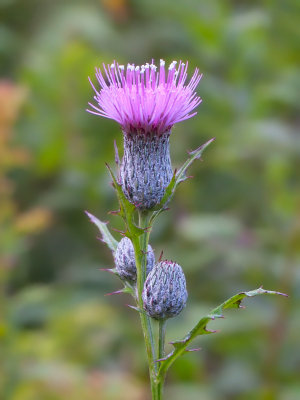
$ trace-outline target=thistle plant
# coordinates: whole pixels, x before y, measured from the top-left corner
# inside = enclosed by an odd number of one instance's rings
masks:
[[[206,327],[211,320],[223,317],[223,312],[229,308],[240,308],[243,298],[264,294],[285,294],[260,288],[251,291],[238,293],[201,318],[197,324],[180,340],[172,341],[173,350],[165,355],[165,333],[167,320],[178,315],[186,305],[187,297],[186,281],[183,268],[175,262],[161,259],[155,262],[155,257],[149,241],[154,222],[163,211],[167,210],[178,185],[187,179],[186,171],[196,159],[200,159],[204,151],[214,140],[213,138],[189,154],[187,161],[177,171],[172,169],[169,145],[172,127],[177,123],[196,115],[195,109],[202,102],[195,90],[202,76],[197,68],[187,84],[188,63],[173,61],[166,70],[164,61],[160,60],[159,68],[153,62],[140,66],[129,64],[125,67],[115,62],[100,69],[96,68],[97,87],[89,80],[95,93],[95,104],[89,103],[89,112],[97,115],[115,120],[120,124],[124,139],[124,147],[122,160],[120,160],[116,146],[116,155],[117,171],[115,172],[107,165],[118,199],[120,208],[116,213],[124,220],[123,238],[119,242],[113,237],[106,224],[87,212],[88,217],[98,228],[104,241],[112,251],[115,266],[109,270],[120,278],[124,287],[117,293],[131,293],[135,303],[133,307],[139,314],[146,348],[150,379],[152,400],[163,399],[163,389],[166,373],[176,359],[188,351],[188,346],[196,337],[215,332]],[[154,325],[158,324],[157,333]]]

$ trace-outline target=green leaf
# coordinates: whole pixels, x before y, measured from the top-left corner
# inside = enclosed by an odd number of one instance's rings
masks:
[[[204,151],[215,139],[216,138],[212,138],[204,144],[200,146],[200,147],[193,151],[189,152],[190,157],[177,172],[176,175],[176,184],[175,188],[181,182],[187,179],[186,172],[187,170],[193,162],[197,159],[201,159],[201,156]]]
[[[200,147],[193,151],[189,152],[190,157],[187,160],[178,171],[175,170],[172,178],[159,205],[154,208],[154,212],[151,218],[151,224],[159,214],[166,209],[168,204],[173,197],[176,189],[179,184],[183,181],[187,179],[186,172],[190,166],[196,159],[200,159],[202,154],[207,147],[216,139],[212,138],[204,144],[200,146]]]
[[[117,247],[118,243],[118,242],[111,234],[107,227],[107,223],[101,221],[89,212],[85,211],[86,214],[89,218],[91,222],[95,224],[98,228],[102,236],[102,241],[107,244],[109,248],[113,251],[115,251]]]
[[[108,164],[106,164],[112,178],[114,186],[116,190],[119,202],[120,208],[118,213],[123,219],[125,223],[126,229],[127,230],[123,233],[131,239],[137,238],[139,236],[144,233],[144,230],[136,226],[134,219],[134,213],[136,209],[135,205],[129,202],[125,196],[122,189],[121,185],[117,181],[117,180]]]
[[[242,300],[247,297],[252,297],[263,294],[274,294],[286,296],[288,295],[279,292],[264,290],[261,286],[260,288],[247,292],[242,292],[232,297],[211,311],[209,314],[202,318],[200,320],[190,332],[181,340],[170,343],[174,346],[174,350],[170,353],[164,358],[158,361],[160,362],[160,368],[158,374],[162,377],[164,376],[168,369],[178,357],[188,350],[186,350],[188,345],[192,342],[192,340],[201,335],[208,334],[217,332],[208,329],[207,326],[210,321],[219,318],[224,318],[223,314],[224,310],[231,308],[244,308],[241,305]]]

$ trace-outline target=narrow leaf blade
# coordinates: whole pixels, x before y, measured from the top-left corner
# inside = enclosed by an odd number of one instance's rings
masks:
[[[110,232],[107,227],[107,223],[101,221],[96,217],[87,211],[85,211],[86,214],[92,223],[94,223],[98,228],[102,236],[102,239],[114,253],[115,249],[116,250],[118,243],[118,241],[114,238]]]
[[[145,231],[135,225],[134,218],[134,213],[136,209],[136,206],[128,201],[124,194],[121,186],[118,182],[112,170],[108,164],[106,164],[112,178],[114,187],[117,193],[118,199],[119,200],[120,210],[119,214],[123,219],[127,230],[123,233],[127,236],[132,239],[132,238],[140,236]]]
[[[187,170],[196,159],[200,159],[202,154],[207,147],[216,139],[214,138],[213,138],[208,141],[195,150],[190,152],[189,153],[190,157],[188,159],[178,171],[176,174],[176,186],[187,178],[186,176],[186,172]]]
[[[167,209],[167,207],[174,195],[177,187],[181,182],[187,179],[186,172],[190,166],[196,159],[200,159],[202,154],[207,147],[216,139],[214,137],[208,141],[195,150],[188,153],[191,156],[187,160],[178,171],[175,170],[172,178],[170,182],[165,191],[165,193],[161,201],[153,210],[153,214],[151,218],[151,224],[155,220],[160,213]]]

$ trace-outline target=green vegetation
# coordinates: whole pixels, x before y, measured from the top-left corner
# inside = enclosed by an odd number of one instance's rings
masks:
[[[173,365],[167,378],[166,398],[174,400],[297,400],[300,396],[299,370],[300,290],[299,270],[300,250],[300,147],[298,106],[299,102],[299,6],[296,0],[257,1],[141,0],[64,1],[6,0],[0,3],[0,297],[0,400],[145,400],[148,389],[146,357],[137,313],[123,305],[132,301],[127,294],[103,297],[119,288],[113,276],[98,269],[114,267],[111,253],[103,243],[96,240],[97,231],[83,212],[87,210],[118,229],[123,229],[122,220],[106,213],[119,207],[104,163],[114,164],[114,138],[122,148],[122,136],[117,123],[87,114],[84,110],[93,93],[86,76],[94,76],[94,67],[112,61],[143,63],[152,58],[189,60],[192,69],[197,66],[204,75],[198,89],[203,101],[195,118],[176,125],[171,138],[171,148],[174,167],[180,167],[187,157],[185,150],[195,149],[213,137],[217,138],[187,172],[194,177],[179,186],[168,215],[164,212],[154,225],[152,242],[157,258],[163,249],[165,258],[175,259],[185,270],[189,293],[188,307],[179,317],[169,322],[167,341],[179,339],[216,305],[240,291],[246,291],[261,286],[289,294],[289,299],[257,297],[246,310],[228,311],[225,320],[210,321],[209,329],[221,329],[220,334],[200,336],[194,343],[202,351],[188,354]]]

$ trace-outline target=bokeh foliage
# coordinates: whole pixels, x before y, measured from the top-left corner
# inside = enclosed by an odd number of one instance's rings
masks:
[[[263,287],[289,293],[290,299],[260,298],[253,300],[247,309],[214,323],[221,333],[200,339],[201,352],[188,355],[173,366],[168,381],[166,398],[216,400],[294,400],[300,398],[299,307],[300,198],[299,77],[299,3],[295,0],[258,1],[200,0],[85,0],[3,0],[0,5],[0,197],[0,398],[4,400],[60,400],[64,399],[143,400],[147,398],[147,371],[137,314],[123,305],[131,300],[125,297],[103,297],[104,293],[118,289],[116,278],[97,269],[112,266],[112,256],[103,244],[95,239],[96,231],[82,211],[87,209],[116,228],[123,227],[117,217],[107,216],[107,211],[117,209],[117,203],[104,162],[113,163],[113,140],[122,146],[122,136],[116,123],[86,114],[85,109],[93,94],[86,77],[93,76],[94,66],[114,60],[139,63],[160,58],[189,60],[191,70],[197,65],[204,75],[199,87],[203,101],[195,118],[175,126],[171,142],[174,168],[187,158],[184,149],[191,150],[215,136],[216,140],[190,171],[194,178],[181,184],[169,211],[155,225],[152,242],[157,258],[163,249],[164,256],[180,263],[186,273],[189,292],[188,307],[180,317],[169,323],[168,339],[179,339],[203,315],[214,306],[238,291]]]

